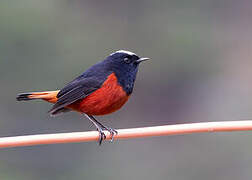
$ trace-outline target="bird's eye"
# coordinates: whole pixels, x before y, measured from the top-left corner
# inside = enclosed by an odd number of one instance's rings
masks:
[[[131,62],[129,58],[127,56],[125,59],[124,57],[124,62],[129,63]]]

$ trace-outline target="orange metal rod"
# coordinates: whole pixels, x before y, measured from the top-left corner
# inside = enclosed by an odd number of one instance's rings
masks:
[[[162,126],[146,127],[141,128],[121,129],[117,130],[118,134],[114,136],[114,140],[119,139],[124,139],[145,137],[158,136],[178,135],[196,133],[216,132],[237,131],[248,131],[252,130],[252,120],[247,120],[245,121],[235,121],[213,122],[194,123],[188,124],[166,125]],[[89,131],[87,132],[78,132],[64,133],[48,134],[30,135],[10,137],[4,137],[0,138],[0,148],[16,147],[21,146],[29,146],[47,144],[70,143],[84,142],[91,141],[97,141],[99,137],[98,131]],[[109,132],[106,131],[107,140],[110,140],[111,136],[110,136]]]

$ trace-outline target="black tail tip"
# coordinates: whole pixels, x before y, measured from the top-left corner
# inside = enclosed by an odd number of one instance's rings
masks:
[[[20,93],[22,94],[18,94],[16,98],[17,101],[24,101],[31,100],[33,99],[29,98],[29,95],[31,95],[31,93]]]

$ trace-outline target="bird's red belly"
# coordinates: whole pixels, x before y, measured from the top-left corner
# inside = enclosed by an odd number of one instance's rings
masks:
[[[123,89],[118,83],[117,79],[114,73],[112,73],[103,84],[100,88],[85,98],[74,103],[68,106],[70,108],[77,111],[85,113],[89,115],[103,115],[111,113],[119,109],[126,103],[129,98],[129,97]]]

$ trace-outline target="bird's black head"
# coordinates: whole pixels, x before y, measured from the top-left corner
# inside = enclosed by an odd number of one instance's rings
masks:
[[[121,50],[119,50],[109,55],[104,61],[104,62],[106,65],[108,67],[117,75],[119,82],[124,88],[127,92],[129,94],[131,93],[133,89],[134,83],[138,69],[139,64],[144,61],[149,60],[149,58],[141,58],[134,53],[129,51]]]
[[[109,64],[109,66],[113,67],[113,68],[118,70],[122,72],[133,72],[131,73],[137,72],[139,64],[144,61],[149,60],[149,58],[141,58],[134,53],[129,51],[121,50],[120,50],[111,54],[107,57],[105,61]]]

